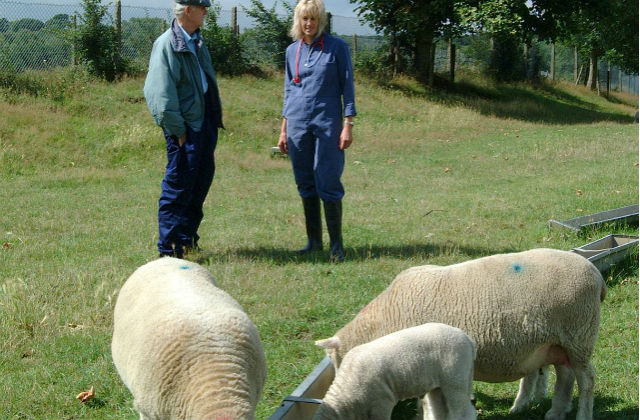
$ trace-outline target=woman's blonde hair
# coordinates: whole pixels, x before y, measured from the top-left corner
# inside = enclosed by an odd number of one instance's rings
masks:
[[[293,24],[290,31],[290,35],[294,41],[303,38],[304,34],[302,28],[303,23],[302,20],[304,16],[314,17],[318,24],[318,30],[316,36],[317,36],[323,33],[327,23],[327,16],[325,10],[324,4],[322,0],[300,0],[294,10]]]

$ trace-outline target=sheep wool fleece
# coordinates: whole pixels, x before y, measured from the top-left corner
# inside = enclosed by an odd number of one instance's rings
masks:
[[[143,419],[253,419],[256,405],[260,397],[266,376],[265,355],[257,329],[238,303],[229,295],[217,287],[211,274],[204,268],[192,262],[166,257],[151,262],[137,269],[122,286],[114,309],[114,330],[111,348],[113,360],[120,376],[133,395],[135,408]]]
[[[606,285],[598,269],[584,257],[571,252],[549,249],[535,249],[519,253],[495,255],[444,267],[428,266],[410,268],[399,274],[389,287],[368,304],[355,318],[326,341],[327,353],[337,367],[351,348],[395,331],[429,322],[437,322],[461,328],[477,344],[477,356],[474,367],[474,379],[489,382],[507,382],[523,378],[523,383],[531,385],[540,368],[553,364],[558,375],[551,408],[545,418],[564,418],[571,409],[571,398],[575,374],[579,390],[578,419],[592,419],[594,370],[590,360],[595,346],[600,320],[600,304],[606,294]],[[529,403],[522,385],[512,411],[519,411],[527,407]]]
[[[393,408],[398,401],[425,396],[424,419],[475,420],[478,416],[471,402],[473,381],[473,363],[475,356],[475,347],[471,339],[460,329],[437,323],[429,323],[398,331],[353,348],[346,355],[331,386],[323,398],[323,402],[314,415],[313,420],[343,420],[390,419]]]

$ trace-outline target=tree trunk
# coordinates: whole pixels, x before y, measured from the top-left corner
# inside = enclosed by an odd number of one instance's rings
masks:
[[[399,54],[398,52],[399,48],[397,39],[396,34],[394,31],[391,35],[391,53],[393,64],[393,77],[396,77],[398,72],[398,68]]]
[[[592,90],[596,90],[598,83],[598,56],[597,52],[595,48],[593,48],[590,53],[589,74],[589,78],[587,82],[587,86]]]
[[[433,59],[431,56],[433,37],[427,33],[423,32],[416,36],[416,45],[414,62],[416,71],[416,78],[421,82],[427,84],[429,83],[430,75],[429,69],[432,68]]]

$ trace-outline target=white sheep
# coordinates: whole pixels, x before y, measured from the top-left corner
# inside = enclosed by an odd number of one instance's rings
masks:
[[[238,303],[229,295],[217,287],[214,279],[206,269],[194,263],[174,258],[162,258],[139,267],[120,289],[114,312],[114,330],[112,342],[112,357],[118,372],[134,398],[134,406],[142,419],[252,419],[266,378],[266,365],[264,352],[257,329]]]
[[[538,371],[553,363],[557,376],[551,408],[546,414],[546,419],[563,419],[570,410],[574,375],[579,387],[578,419],[592,419],[595,370],[590,361],[596,341],[600,318],[600,304],[606,294],[606,286],[599,271],[592,263],[575,253],[549,249],[536,249],[519,253],[495,255],[444,267],[432,266],[413,267],[400,273],[389,287],[368,304],[355,318],[326,341],[321,342],[335,366],[339,368],[342,357],[353,347],[398,330],[429,322],[438,322],[458,327],[467,333],[477,345],[477,356],[474,367],[474,379],[489,382],[508,382],[524,377],[512,411],[525,409],[530,401],[529,392],[538,381]]]
[[[390,419],[393,408],[398,401],[425,396],[424,419],[476,420],[477,416],[471,401],[473,381],[473,361],[475,357],[475,348],[471,339],[461,329],[438,323],[429,323],[398,331],[353,348],[346,354],[333,382],[312,420],[345,420]]]

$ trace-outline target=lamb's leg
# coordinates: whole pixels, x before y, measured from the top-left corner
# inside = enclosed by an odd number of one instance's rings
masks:
[[[423,418],[426,420],[434,420],[445,419],[447,411],[446,407],[443,392],[439,387],[428,392],[425,396],[423,402]]]
[[[533,393],[536,388],[536,384],[538,380],[538,372],[533,373],[524,377],[520,380],[519,389],[517,396],[512,406],[509,411],[509,413],[515,413],[523,411],[529,408],[532,400],[531,397]]]
[[[540,401],[546,398],[548,394],[548,386],[549,370],[549,366],[545,366],[540,369],[537,375],[537,381],[535,386],[535,390],[533,400],[536,401]]]
[[[571,401],[575,376],[574,378],[574,372],[568,367],[564,365],[554,365],[557,377],[554,389],[551,409],[546,413],[545,418],[547,420],[562,420],[566,418],[567,413],[571,411],[572,405]]]
[[[593,410],[595,370],[590,362],[585,369],[574,368],[574,372],[576,377],[579,392],[578,409],[576,416],[576,420],[591,420],[593,417]]]
[[[454,392],[452,393],[445,393],[446,406],[448,414],[446,418],[450,420],[477,420],[477,412],[471,401],[468,393],[464,392]]]

